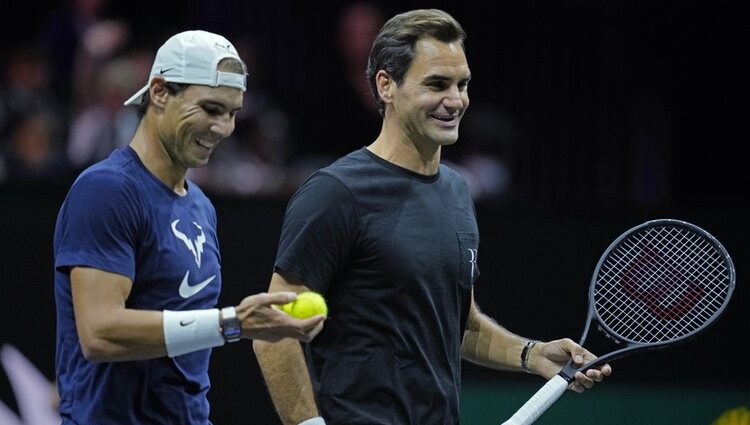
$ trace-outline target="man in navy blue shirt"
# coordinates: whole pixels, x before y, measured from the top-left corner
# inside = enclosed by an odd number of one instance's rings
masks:
[[[235,115],[241,107],[246,86],[246,68],[232,44],[222,36],[204,31],[185,31],[170,38],[157,52],[148,83],[124,104],[140,105],[141,122],[129,146],[113,151],[108,158],[86,169],[74,182],[60,210],[54,236],[57,331],[56,372],[63,424],[181,424],[210,425],[207,393],[210,387],[208,368],[211,348],[243,338],[273,340],[289,337],[309,342],[323,328],[323,315],[303,320],[295,319],[272,307],[296,298],[295,292],[248,295],[238,306],[216,308],[222,283],[214,206],[198,186],[185,178],[188,169],[205,165],[216,146],[234,130]]]
[[[287,208],[269,292],[315,290],[326,295],[330,316],[322,333],[302,350],[298,341],[284,340],[274,343],[255,341],[253,345],[277,411],[284,425],[454,425],[460,422],[459,403],[462,358],[495,369],[524,370],[550,379],[572,358],[579,365],[596,357],[568,338],[543,343],[515,335],[481,313],[474,301],[473,290],[479,274],[479,236],[473,203],[463,176],[440,162],[442,148],[457,142],[459,124],[469,104],[468,87],[471,76],[464,49],[464,32],[459,23],[445,12],[435,9],[410,11],[391,18],[380,31],[371,51],[367,73],[372,92],[383,116],[382,131],[372,144],[349,154],[311,176],[294,195]],[[569,388],[580,392],[612,373],[609,364],[577,375]]]

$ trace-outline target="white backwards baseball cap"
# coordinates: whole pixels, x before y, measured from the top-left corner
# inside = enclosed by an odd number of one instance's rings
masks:
[[[224,37],[210,32],[199,30],[180,32],[171,37],[158,49],[147,84],[126,101],[123,105],[140,105],[143,96],[148,90],[153,77],[160,76],[169,82],[203,85],[214,87],[223,86],[238,88],[244,92],[246,88],[246,75],[219,71],[217,66],[221,60],[227,58],[234,58],[242,62],[234,46]]]

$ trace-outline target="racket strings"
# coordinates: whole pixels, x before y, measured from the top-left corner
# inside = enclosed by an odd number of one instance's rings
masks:
[[[674,340],[696,333],[720,311],[728,296],[730,282],[729,269],[719,249],[710,241],[688,229],[664,226],[643,229],[626,237],[609,253],[600,266],[592,295],[596,310],[602,323],[624,339],[640,343],[656,343]]]

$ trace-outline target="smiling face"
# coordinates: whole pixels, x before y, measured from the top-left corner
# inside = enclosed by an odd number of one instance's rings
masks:
[[[455,143],[458,137],[459,123],[469,104],[468,85],[471,76],[464,50],[459,41],[445,43],[428,36],[417,41],[415,45],[415,55],[401,84],[391,86],[390,99],[386,99],[386,120],[395,121],[406,139],[418,147],[437,147]]]
[[[227,87],[211,87],[199,85],[190,85],[183,91],[174,95],[167,96],[165,107],[157,128],[162,147],[171,160],[174,166],[185,170],[206,165],[211,154],[221,139],[228,137],[234,130],[236,113],[240,110],[243,100],[243,92],[239,89]]]

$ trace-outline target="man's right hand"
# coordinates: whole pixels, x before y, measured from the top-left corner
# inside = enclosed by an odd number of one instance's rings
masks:
[[[273,342],[286,338],[293,338],[305,342],[310,342],[323,328],[326,316],[318,315],[305,319],[297,319],[272,306],[285,304],[296,299],[296,292],[285,292],[263,293],[256,294],[244,298],[236,308],[237,315],[242,324],[242,338],[263,340]]]

